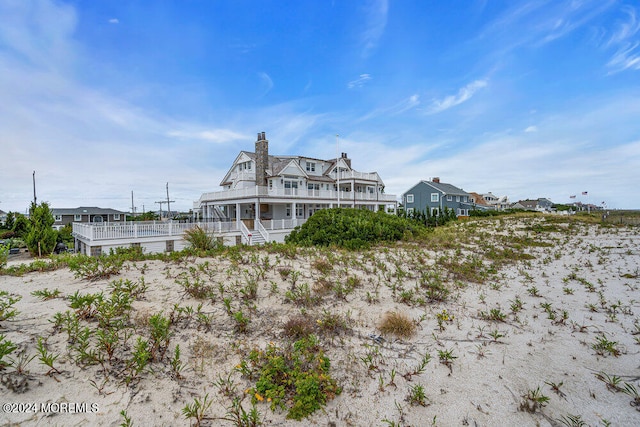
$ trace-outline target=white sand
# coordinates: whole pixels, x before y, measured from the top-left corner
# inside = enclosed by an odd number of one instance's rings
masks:
[[[523,227],[541,219],[458,224],[459,229],[476,228],[474,242],[466,242],[459,253],[407,245],[362,253],[336,252],[329,282],[345,284],[350,276],[359,278],[361,285],[342,300],[329,290],[320,303],[306,309],[308,315],[321,315],[324,310],[349,317],[351,329],[330,341],[326,336],[321,340],[332,363],[332,373],[344,391],[303,422],[287,420],[285,411],[272,412],[264,402],[257,405],[265,425],[389,425],[385,420],[403,425],[561,425],[561,417],[578,416],[589,425],[640,426],[640,412],[630,404],[632,398],[624,393],[610,391],[596,375],[599,371],[635,385],[640,392],[640,334],[640,234],[638,228],[604,228],[597,225],[574,225],[568,232],[526,232]],[[303,250],[293,259],[261,250],[243,253],[241,263],[236,265],[226,257],[191,259],[180,264],[157,261],[129,263],[118,276],[93,282],[76,278],[69,269],[40,273],[29,273],[22,277],[0,276],[0,289],[23,297],[15,306],[21,312],[14,320],[0,322],[0,332],[26,354],[36,355],[37,337],[47,338],[48,349],[60,355],[54,364],[62,373],[46,376],[48,369],[36,357],[27,367],[28,375],[17,375],[11,366],[0,373],[5,383],[8,379],[27,381],[29,387],[20,394],[0,384],[0,403],[34,403],[39,409],[43,402],[97,404],[97,412],[65,413],[0,413],[0,425],[120,425],[124,419],[119,413],[125,409],[135,425],[190,425],[181,408],[208,393],[213,403],[206,413],[205,425],[220,425],[230,403],[213,382],[231,373],[239,395],[255,384],[233,370],[251,348],[283,343],[283,322],[302,311],[299,306],[284,300],[292,280],[285,280],[278,271],[286,266],[301,274],[298,283],[313,287],[322,274],[311,263],[327,254],[320,250]],[[34,290],[60,289],[63,298],[75,293],[108,292],[108,285],[119,278],[137,281],[143,276],[148,289],[143,298],[134,302],[131,316],[139,334],[148,337],[147,329],[140,327],[149,315],[161,312],[168,316],[174,305],[198,307],[213,318],[210,331],[199,328],[195,319],[173,325],[168,356],[179,343],[185,365],[182,379],[173,379],[167,362],[150,364],[154,372],[145,372],[138,383],[128,387],[113,375],[105,382],[99,366],[80,367],[72,360],[66,332],[55,332],[51,321],[55,313],[70,310],[68,298],[42,300],[31,295]],[[483,284],[451,280],[445,281],[453,291],[447,301],[408,305],[393,297],[391,284],[408,291],[414,289],[424,271],[433,270],[436,259],[446,253],[458,261],[480,253],[486,242],[511,233],[553,243],[552,247],[526,247],[535,258],[505,266]],[[228,296],[244,285],[254,269],[255,261],[267,258],[272,266],[259,281],[257,304],[246,334],[234,333],[234,323],[226,313],[218,291],[219,284],[226,286]],[[381,333],[376,328],[385,312],[399,310],[420,323],[414,337],[402,340],[386,335],[380,345],[370,337]],[[181,272],[191,276],[190,269],[216,291],[216,301],[188,298],[176,279]],[[519,410],[524,395],[538,387],[549,403],[534,413]],[[592,346],[604,335],[621,353],[598,355]],[[407,399],[411,388],[422,384],[426,395],[426,406],[412,405]],[[424,372],[408,379],[402,376],[415,368],[426,352],[432,357]],[[440,328],[436,315],[445,309],[455,317]],[[439,361],[439,352],[450,351],[455,358],[450,368]],[[507,315],[504,322],[485,319],[492,309]],[[368,371],[362,359],[375,353],[376,370]],[[521,311],[512,314],[510,306],[518,298],[524,303]],[[193,268],[208,261],[210,276]],[[540,305],[549,302],[555,321]],[[204,343],[207,350],[203,358],[196,355]],[[240,296],[233,297],[234,308],[240,308]],[[495,342],[490,333],[505,335]],[[558,395],[550,384],[561,384]],[[377,302],[369,300],[378,288]],[[540,296],[529,294],[534,286]],[[95,328],[95,322],[82,323]]]

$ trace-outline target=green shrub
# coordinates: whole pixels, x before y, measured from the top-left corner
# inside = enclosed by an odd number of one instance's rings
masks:
[[[51,254],[56,246],[58,234],[56,230],[51,227],[55,221],[47,202],[37,205],[33,202],[30,209],[29,223],[29,227],[24,239],[31,254],[39,256],[47,256]]]
[[[0,268],[3,268],[7,263],[8,258],[9,250],[10,249],[8,245],[0,245]]]
[[[292,346],[282,349],[270,344],[264,351],[255,349],[249,355],[249,363],[243,361],[238,370],[252,377],[255,373],[258,377],[255,387],[251,389],[254,402],[267,400],[272,410],[279,408],[288,410],[287,418],[301,420],[324,406],[326,402],[341,393],[341,389],[331,377],[329,372],[330,361],[318,344],[318,339],[312,334],[295,342]]]
[[[200,251],[207,251],[219,248],[217,243],[212,236],[207,233],[207,231],[199,226],[196,226],[193,228],[185,231],[185,240],[190,244],[193,249]]]
[[[373,244],[384,242],[393,242],[402,240],[407,231],[416,234],[423,227],[408,219],[380,212],[375,213],[369,210],[345,208],[322,209],[308,219],[306,223],[294,229],[290,235],[286,237],[286,242],[306,246],[329,246],[334,245],[348,249],[355,250],[369,247]]]

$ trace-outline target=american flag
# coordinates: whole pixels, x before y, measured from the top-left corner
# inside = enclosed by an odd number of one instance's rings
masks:
[[[583,191],[582,194],[582,195],[586,195],[589,193],[587,191]]]

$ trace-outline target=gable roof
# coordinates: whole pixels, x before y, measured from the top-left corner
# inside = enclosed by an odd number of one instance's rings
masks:
[[[89,215],[104,215],[123,214],[127,214],[124,212],[109,208],[91,207],[79,207],[77,208],[52,208],[51,211],[53,215],[74,215],[78,214]]]
[[[451,184],[438,182],[428,181],[421,181],[421,182],[437,190],[446,195],[464,195],[468,196],[470,194],[463,190]]]
[[[474,199],[474,203],[478,205],[487,206],[491,206],[484,198],[483,196],[477,193],[473,192],[469,192],[469,195]]]

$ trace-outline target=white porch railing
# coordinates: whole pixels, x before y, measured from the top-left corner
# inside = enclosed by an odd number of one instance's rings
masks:
[[[242,235],[242,243],[246,244],[251,245],[251,237],[252,237],[251,233],[246,226],[242,221],[239,222],[240,226],[240,230]]]
[[[270,238],[269,233],[265,228],[261,222],[262,221],[255,221],[256,230],[261,234],[265,241],[266,242],[270,242]]]
[[[100,240],[129,239],[136,238],[167,236],[181,236],[187,230],[198,226],[208,231],[221,233],[226,232],[239,231],[236,221],[222,222],[221,221],[215,222],[179,223],[169,221],[167,222],[133,222],[125,224],[117,224],[112,225],[108,224],[101,225],[95,224],[73,223],[73,234],[78,237],[93,241]]]
[[[194,203],[194,207],[199,208],[203,202],[227,201],[246,198],[261,197],[308,199],[314,199],[337,200],[338,196],[338,192],[333,190],[311,190],[300,188],[277,188],[269,189],[263,186],[255,186],[253,187],[215,192],[203,193],[199,200]],[[375,201],[385,203],[391,203],[396,201],[396,196],[382,193],[356,192],[340,191],[340,201],[358,200],[356,201]]]
[[[292,229],[305,223],[307,219],[282,219],[278,220],[262,220],[261,225],[267,230],[283,230]]]
[[[354,171],[341,171],[340,176],[341,180],[351,179],[355,179],[371,181],[379,181],[380,179],[378,174],[374,172],[375,173],[366,173]]]

